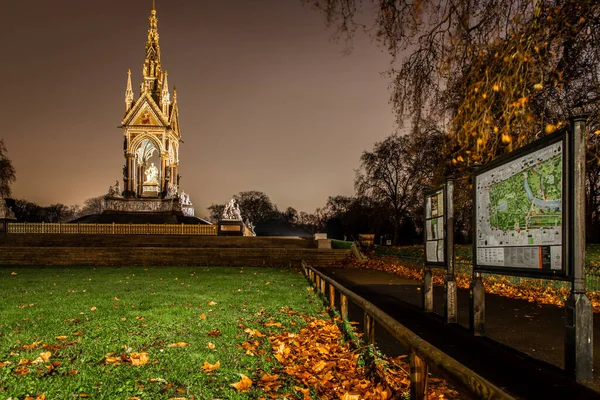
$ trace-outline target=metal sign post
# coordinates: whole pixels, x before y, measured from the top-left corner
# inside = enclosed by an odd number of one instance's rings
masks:
[[[446,270],[445,281],[445,302],[444,311],[446,323],[457,323],[457,287],[455,278],[454,257],[454,220],[453,197],[454,181],[452,177],[447,177],[444,188],[445,208],[444,212],[445,220],[445,241],[444,246],[445,256],[444,258]]]
[[[477,200],[476,195],[477,173],[480,167],[477,165],[473,165],[473,176],[472,180],[473,184],[473,247],[473,253],[472,257],[473,263],[473,274],[470,286],[470,306],[469,310],[470,322],[470,331],[476,336],[485,336],[485,290],[482,279],[481,273],[476,271],[477,251],[476,240],[477,240],[475,232],[477,232]]]
[[[565,304],[565,318],[566,322],[565,339],[565,370],[578,381],[592,380],[593,376],[593,345],[592,341],[593,327],[593,313],[590,301],[586,295],[585,278],[585,254],[586,250],[585,225],[585,179],[586,151],[585,117],[576,117],[571,122],[571,128],[567,132],[567,166],[568,210],[566,223],[571,227],[567,240],[567,261],[569,272],[571,276],[571,292]]]

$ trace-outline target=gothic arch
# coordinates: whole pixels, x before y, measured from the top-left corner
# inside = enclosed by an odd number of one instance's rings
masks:
[[[135,136],[130,142],[130,144],[126,152],[135,156],[138,149],[142,144],[145,140],[149,140],[159,152],[159,157],[161,154],[165,154],[166,151],[163,146],[161,139],[160,141],[155,135],[145,132]]]

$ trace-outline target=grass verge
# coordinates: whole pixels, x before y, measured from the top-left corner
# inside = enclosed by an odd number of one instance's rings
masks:
[[[0,398],[23,399],[27,396],[54,399],[92,398],[97,399],[241,399],[263,397],[270,389],[256,384],[241,391],[231,385],[243,381],[242,373],[255,382],[278,366],[268,342],[255,340],[257,334],[276,335],[282,332],[298,333],[307,323],[299,314],[315,316],[323,312],[322,304],[300,274],[286,269],[205,267],[115,268],[37,268],[0,269],[0,297],[2,302],[0,322]],[[280,392],[305,394],[293,388],[299,384],[290,377],[277,379]]]
[[[332,245],[332,249],[341,249],[350,250],[353,243],[354,242],[348,241],[347,241],[332,239],[331,241]]]

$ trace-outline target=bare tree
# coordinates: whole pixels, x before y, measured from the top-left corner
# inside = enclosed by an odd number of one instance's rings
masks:
[[[397,243],[400,225],[410,212],[420,208],[423,188],[428,184],[437,163],[435,155],[437,155],[436,144],[427,142],[435,136],[399,136],[395,134],[376,144],[372,152],[365,151],[362,155],[360,169],[356,171],[355,188],[358,195],[369,197],[386,208],[394,226],[394,243]]]
[[[94,197],[85,200],[84,204],[81,210],[81,215],[83,216],[87,215],[100,214],[104,211],[106,203],[105,199],[106,195]]]
[[[258,191],[245,191],[233,196],[233,197],[237,202],[244,220],[249,219],[252,223],[256,225],[269,219],[276,217],[277,209],[273,204],[268,196],[264,192]]]
[[[208,207],[209,214],[209,218],[211,222],[216,223],[221,219],[225,208],[225,204],[212,204],[212,205]]]
[[[0,139],[0,198],[5,197],[11,197],[11,190],[10,186],[16,179],[16,172],[13,166],[11,160],[7,156],[7,150],[4,144],[3,139]]]
[[[287,207],[285,211],[281,213],[281,217],[283,220],[293,224],[298,222],[299,216],[298,211],[292,207]]]
[[[58,203],[47,206],[42,206],[26,200],[18,199],[9,201],[12,210],[13,210],[18,221],[23,222],[43,222],[48,223],[67,222],[74,218],[75,214],[79,208],[78,206],[68,206]]]
[[[392,62],[391,73],[394,88],[392,98],[399,120],[409,118],[416,124],[432,116],[439,124],[439,129],[448,131],[450,142],[444,149],[457,168],[475,162],[485,162],[523,145],[564,125],[571,114],[582,112],[597,112],[600,99],[600,2],[592,0],[384,0],[371,2],[358,0],[304,0],[325,13],[327,23],[337,27],[339,35],[350,37],[360,28],[371,34],[389,50]],[[365,23],[358,20],[365,15],[374,17]]]

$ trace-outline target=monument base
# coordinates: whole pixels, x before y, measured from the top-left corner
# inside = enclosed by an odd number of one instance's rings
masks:
[[[105,211],[128,212],[155,212],[172,212],[181,213],[185,216],[190,217],[194,217],[194,207],[190,202],[189,204],[181,203],[178,199],[174,198],[161,199],[157,198],[144,198],[140,199],[134,198],[128,198],[106,197]]]
[[[220,220],[218,223],[218,236],[244,236],[244,225],[242,221],[238,220]]]
[[[112,223],[121,224],[170,224],[213,225],[208,221],[194,216],[194,207],[191,203],[187,204],[182,204],[179,198],[154,199],[150,198],[136,198],[106,197],[104,207],[102,213],[83,216],[72,221],[72,223],[87,223],[108,224]]]
[[[141,196],[141,197],[146,198],[158,198],[160,191],[160,189],[158,183],[154,184],[144,184],[142,188],[143,190]]]

